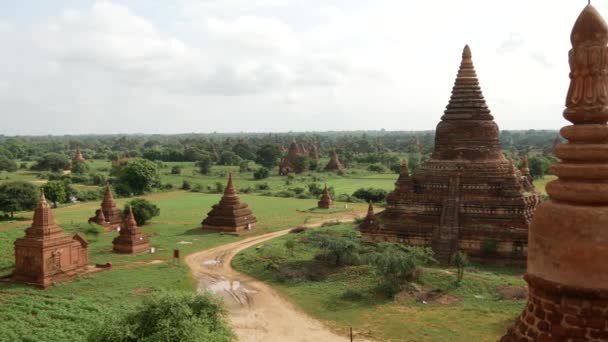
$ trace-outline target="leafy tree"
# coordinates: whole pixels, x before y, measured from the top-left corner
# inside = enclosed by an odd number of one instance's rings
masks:
[[[529,167],[531,176],[535,179],[542,178],[549,170],[551,163],[547,158],[540,156],[533,156],[529,158]]]
[[[340,266],[346,264],[356,263],[358,260],[358,254],[360,247],[360,240],[358,232],[352,231],[340,234],[333,234],[332,232],[322,231],[313,231],[309,236],[309,240],[312,245],[316,246],[321,249],[320,256],[324,259],[334,263],[335,266]]]
[[[408,164],[408,168],[410,171],[411,172],[415,170],[420,166],[421,162],[421,157],[419,153],[411,153],[413,154],[409,154],[407,164]]]
[[[143,226],[147,222],[153,217],[160,215],[160,209],[155,205],[149,201],[145,199],[141,198],[137,198],[127,203],[124,208],[123,213],[126,216],[128,212],[130,206],[131,208],[138,226]]]
[[[70,160],[66,155],[58,153],[50,152],[52,153],[47,153],[42,156],[37,162],[37,163],[32,166],[32,169],[40,171],[44,171],[49,170],[55,172],[61,171],[70,167]]]
[[[43,187],[46,198],[53,203],[53,207],[57,208],[57,203],[64,203],[67,198],[67,193],[65,183],[61,181],[48,181]]]
[[[353,197],[355,197],[366,201],[367,202],[372,202],[376,203],[385,201],[387,194],[386,190],[382,189],[368,188],[361,188],[353,193]]]
[[[88,172],[89,172],[89,168],[88,164],[84,161],[77,161],[73,164],[71,169],[72,173],[80,174],[84,174]]]
[[[243,160],[238,155],[233,152],[229,151],[225,151],[220,154],[220,158],[219,159],[218,164],[222,165],[226,165],[237,166]]]
[[[187,180],[183,180],[182,186],[181,189],[184,190],[190,190],[192,187],[191,183]]]
[[[248,144],[240,142],[233,146],[232,151],[241,158],[247,160],[251,160],[255,159],[256,155]]]
[[[2,171],[13,172],[17,170],[17,163],[13,160],[3,155],[0,155],[0,171]]]
[[[462,279],[463,279],[464,273],[465,268],[469,265],[469,261],[467,255],[462,251],[458,251],[458,252],[454,254],[453,259],[452,261],[453,265],[457,267],[457,283],[461,283]]]
[[[246,172],[250,171],[249,164],[249,160],[244,160],[240,162],[239,167],[240,172]]]
[[[211,157],[204,155],[196,164],[196,165],[199,169],[200,173],[206,175],[210,173],[213,162],[211,158]]]
[[[372,164],[368,166],[368,171],[380,173],[383,173],[387,171],[387,169],[381,164]]]
[[[270,173],[269,169],[265,168],[266,167],[261,167],[261,168],[255,171],[254,174],[254,178],[257,180],[268,178]]]
[[[282,155],[278,146],[269,144],[263,146],[256,152],[256,156],[255,161],[259,164],[269,169],[271,169],[276,166],[277,166],[279,162]]]
[[[33,209],[36,207],[38,200],[38,190],[34,185],[28,182],[20,181],[8,182],[0,185],[0,210],[6,213],[10,213],[10,217],[14,217],[14,211],[28,211]]]
[[[136,311],[124,313],[117,317],[111,316],[107,321],[100,324],[90,333],[87,339],[90,342],[113,342],[117,341],[128,342],[152,341],[181,342],[211,341],[218,342],[233,342],[234,335],[225,320],[226,312],[221,302],[209,293],[196,294],[189,292],[160,292],[147,297]]]
[[[374,268],[375,272],[383,278],[386,291],[391,296],[398,292],[403,281],[412,281],[416,276],[416,272],[420,267],[433,261],[433,253],[431,249],[426,247],[407,246],[397,243],[382,242],[378,246],[376,250],[367,256],[367,263]]]
[[[119,164],[114,168],[113,172],[116,176],[116,191],[120,194],[127,195],[131,193],[138,195],[140,195],[160,186],[160,176],[157,164],[149,160],[138,158],[131,159]]]
[[[302,173],[308,171],[310,168],[310,161],[311,159],[307,156],[298,156],[295,161],[294,164],[294,169],[295,173]]]

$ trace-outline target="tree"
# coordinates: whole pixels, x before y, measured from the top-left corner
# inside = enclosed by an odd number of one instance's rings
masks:
[[[432,250],[427,247],[406,246],[399,243],[382,242],[378,246],[376,250],[367,256],[367,263],[374,268],[375,272],[383,278],[385,287],[388,294],[392,296],[400,290],[401,284],[405,281],[410,281],[415,279],[417,269],[422,266],[434,260]]]
[[[0,171],[2,171],[13,172],[17,170],[17,164],[14,160],[10,159],[3,155],[0,155]]]
[[[529,158],[529,167],[531,176],[535,179],[543,178],[548,171],[551,163],[548,159],[541,156],[533,156]]]
[[[255,159],[256,155],[248,144],[240,142],[233,146],[232,151],[242,159],[251,160]]]
[[[209,156],[205,155],[196,163],[196,165],[199,169],[200,173],[205,175],[210,173],[212,164],[212,160]]]
[[[310,168],[310,158],[307,156],[298,156],[295,161],[294,164],[294,169],[295,173],[302,173],[309,170]]]
[[[72,173],[80,174],[84,174],[88,172],[89,171],[89,167],[87,163],[84,161],[77,161],[75,162],[74,162],[71,169]]]
[[[239,167],[239,171],[242,172],[246,172],[250,171],[249,164],[249,160],[244,160],[240,162]]]
[[[219,159],[218,164],[223,165],[237,166],[242,160],[238,155],[233,152],[229,151],[226,151],[222,152]]]
[[[413,154],[409,154],[407,163],[409,171],[411,172],[417,169],[419,166],[421,162],[421,157],[419,153],[411,153]]]
[[[38,190],[32,183],[21,181],[16,181],[12,182],[6,183],[0,185],[0,210],[6,213],[10,213],[10,217],[14,217],[14,211],[28,211],[32,210],[36,207],[38,200]]]
[[[60,181],[48,181],[43,187],[44,192],[47,199],[53,203],[53,207],[57,208],[57,203],[65,203],[67,196],[67,191],[64,182]]]
[[[138,226],[143,226],[147,222],[153,217],[160,215],[160,209],[155,205],[149,201],[145,199],[141,198],[137,198],[127,203],[124,208],[123,212],[124,216],[128,215],[129,207],[131,207],[133,214]]]
[[[269,176],[270,171],[266,168],[265,167],[261,167],[261,168],[255,171],[254,174],[254,178],[257,180],[268,178]]]
[[[340,266],[342,265],[356,262],[358,258],[358,252],[360,248],[359,236],[357,232],[351,231],[340,234],[333,234],[332,232],[322,231],[313,231],[309,236],[309,240],[311,244],[320,248],[320,256],[324,259],[333,262],[335,266]]]
[[[214,297],[208,292],[200,294],[188,292],[159,292],[146,297],[141,305],[134,311],[121,314],[117,317],[111,316],[107,321],[97,325],[95,329],[89,334],[87,340],[91,342],[112,342],[116,341],[131,342],[145,341],[190,342],[204,341],[229,342],[233,340],[234,335],[225,319],[226,312],[220,300]]]
[[[276,166],[277,166],[281,158],[282,154],[278,146],[269,144],[263,146],[256,152],[256,156],[255,161],[259,164],[269,169],[271,169]]]
[[[33,170],[41,171],[45,171],[49,170],[55,172],[61,171],[70,167],[70,160],[66,155],[58,153],[50,152],[52,153],[47,153],[42,156],[32,167]]]
[[[178,165],[174,165],[176,166],[173,166],[171,170],[171,174],[176,175],[180,175],[182,171],[182,167]]]
[[[385,201],[387,193],[384,189],[368,188],[361,188],[356,191],[353,194],[354,197],[364,200],[367,202],[372,202],[376,203]]]
[[[457,267],[457,283],[461,283],[462,279],[463,279],[464,273],[465,268],[469,265],[469,261],[467,255],[462,251],[458,251],[458,252],[454,254],[453,259],[452,261],[453,265]]]
[[[115,189],[119,194],[128,195],[132,193],[140,195],[160,186],[160,176],[157,164],[149,160],[138,158],[130,159],[117,165],[113,171],[117,180]]]

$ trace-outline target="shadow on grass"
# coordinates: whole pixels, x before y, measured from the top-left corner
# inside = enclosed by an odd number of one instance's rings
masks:
[[[190,229],[183,232],[184,233],[179,234],[180,236],[195,235],[220,235],[221,233],[213,231],[205,230],[204,230],[200,227],[196,227],[191,229]]]

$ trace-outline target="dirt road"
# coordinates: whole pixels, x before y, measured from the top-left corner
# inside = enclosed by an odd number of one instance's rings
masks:
[[[241,342],[275,341],[279,342],[312,341],[317,342],[348,341],[347,337],[335,334],[320,322],[308,316],[280,295],[271,287],[260,281],[234,270],[230,265],[233,257],[241,251],[256,244],[287,234],[290,230],[285,230],[249,238],[244,240],[189,255],[185,260],[198,282],[198,289],[203,290],[207,289],[223,297],[229,311],[229,320]]]

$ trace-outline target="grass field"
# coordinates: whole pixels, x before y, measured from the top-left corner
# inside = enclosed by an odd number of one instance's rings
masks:
[[[213,233],[203,233],[200,229],[200,221],[219,199],[220,195],[175,191],[155,194],[146,197],[160,207],[162,214],[143,227],[144,232],[151,236],[151,245],[156,247],[157,253],[138,256],[115,255],[111,253],[111,241],[117,233],[104,233],[97,235],[85,235],[90,242],[91,263],[112,262],[114,266],[112,270],[80,278],[70,283],[61,284],[44,291],[20,285],[0,283],[0,341],[82,341],[91,327],[102,322],[103,318],[128,309],[133,305],[140,302],[144,294],[157,289],[192,289],[194,284],[185,265],[172,263],[172,250],[177,248],[184,255],[243,238]],[[256,229],[244,236],[264,233],[287,228],[318,219],[327,219],[327,215],[305,212],[315,205],[317,201],[243,195],[242,199],[250,205],[259,222]],[[24,234],[23,230],[29,225],[32,213],[19,213],[15,220],[0,223],[0,275],[8,275],[14,266],[13,241]],[[72,205],[54,210],[56,221],[68,232],[82,232],[91,230],[92,226],[86,223],[100,203],[96,202]],[[357,210],[365,211],[365,205],[357,204]],[[118,203],[120,207],[127,199],[120,199]]]
[[[250,248],[236,256],[232,263],[235,268],[270,284],[308,313],[326,322],[335,329],[344,331],[351,326],[357,333],[376,339],[391,341],[496,341],[520,312],[526,303],[522,300],[503,300],[498,297],[497,288],[505,286],[521,289],[524,285],[522,278],[523,269],[514,268],[495,268],[476,266],[468,270],[460,287],[455,284],[455,270],[432,267],[425,268],[420,282],[417,286],[423,289],[440,289],[445,296],[446,301],[439,300],[423,304],[413,296],[400,296],[395,300],[388,300],[377,293],[378,278],[374,276],[367,266],[354,266],[328,269],[322,280],[286,281],[279,276],[277,268],[268,267],[269,258],[265,253],[273,253],[282,260],[277,263],[298,268],[315,266],[313,259],[317,250],[299,241],[300,235],[291,234],[263,244],[262,249]],[[293,256],[285,250],[284,243],[290,239],[297,241]],[[349,224],[324,229],[350,230],[354,227]]]

